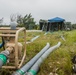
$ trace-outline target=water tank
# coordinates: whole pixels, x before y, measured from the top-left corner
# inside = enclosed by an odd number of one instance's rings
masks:
[[[11,22],[10,25],[11,29],[16,29],[17,23],[18,22]]]

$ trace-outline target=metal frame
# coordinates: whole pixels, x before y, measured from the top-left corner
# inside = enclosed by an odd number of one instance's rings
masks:
[[[14,69],[19,69],[22,65],[26,56],[26,30],[23,26],[22,28],[18,28],[14,30],[12,30],[9,28],[0,28],[0,37],[6,37],[4,36],[9,37],[14,37],[15,39],[15,51],[14,49],[15,53],[14,51],[15,58],[14,60],[15,60],[14,66],[4,66],[1,68],[7,68],[11,69],[9,68]],[[19,34],[20,32],[24,32],[24,52],[23,50],[24,53],[22,58],[23,59],[19,60],[18,55],[18,42]],[[10,34],[13,33],[15,34]],[[20,61],[20,63],[18,62]],[[4,34],[5,33],[7,34]]]

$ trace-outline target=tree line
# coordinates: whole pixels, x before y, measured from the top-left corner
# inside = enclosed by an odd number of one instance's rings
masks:
[[[31,14],[26,14],[23,18],[21,15],[17,15],[17,20],[18,26],[22,27],[26,27],[26,29],[36,29],[37,27],[36,21],[34,19]]]
[[[31,13],[29,14],[25,14],[27,15],[23,16],[20,14],[16,14],[18,15],[14,14],[10,15],[10,21],[12,22],[16,21],[14,22],[17,22],[17,26],[20,27],[25,27],[27,29],[38,29],[39,27],[38,23],[37,25],[36,22],[32,16]],[[10,26],[8,25],[2,25],[3,20],[1,18],[0,22],[0,26]]]

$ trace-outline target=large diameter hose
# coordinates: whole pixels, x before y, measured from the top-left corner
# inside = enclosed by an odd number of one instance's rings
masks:
[[[36,62],[31,68],[28,73],[24,74],[27,75],[36,75],[39,70],[39,68],[42,62],[48,57],[51,52],[58,48],[61,44],[61,42],[58,43],[58,44],[48,49]]]
[[[27,63],[20,69],[13,73],[12,75],[22,75],[30,69],[32,65],[36,62],[45,51],[48,50],[49,46],[50,48],[50,44],[48,42],[47,45],[34,57]]]
[[[4,50],[6,51],[2,51],[0,54],[0,67],[1,69],[2,65],[4,65],[7,61],[9,54],[10,54],[8,50]]]
[[[31,43],[32,42],[41,36],[39,35],[31,39]]]

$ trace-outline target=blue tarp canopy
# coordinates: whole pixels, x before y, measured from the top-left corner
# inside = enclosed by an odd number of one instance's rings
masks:
[[[50,19],[47,20],[50,22],[61,22],[65,21],[65,19],[57,17]]]

